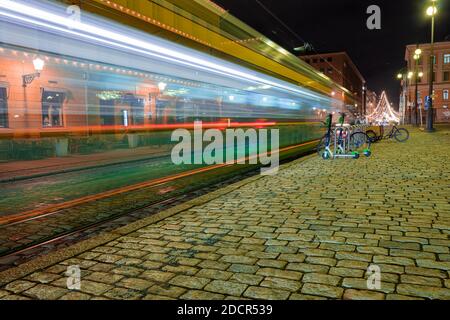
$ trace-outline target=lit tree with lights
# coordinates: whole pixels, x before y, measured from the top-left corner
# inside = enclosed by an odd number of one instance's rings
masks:
[[[391,122],[400,123],[400,114],[393,109],[388,99],[385,91],[383,91],[377,106],[373,112],[373,113],[367,116],[368,123],[376,123],[378,124],[386,122]]]

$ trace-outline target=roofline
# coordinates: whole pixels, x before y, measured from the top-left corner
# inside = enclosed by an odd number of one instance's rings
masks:
[[[422,46],[431,46],[431,43],[417,43],[415,44],[409,44],[405,46],[408,47],[416,47],[417,45]],[[434,46],[445,45],[450,45],[450,41],[443,41],[439,42],[434,42]]]

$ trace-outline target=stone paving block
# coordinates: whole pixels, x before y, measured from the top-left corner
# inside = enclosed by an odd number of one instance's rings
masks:
[[[385,298],[385,294],[378,292],[371,291],[367,290],[362,290],[348,289],[344,291],[343,299],[346,300],[384,300]]]
[[[396,241],[392,241],[380,240],[379,245],[381,247],[387,248],[390,249],[395,249],[414,250],[419,251],[421,250],[420,245],[421,244],[416,243],[402,242]]]
[[[108,284],[100,283],[87,280],[82,280],[81,283],[81,292],[90,294],[95,296],[99,296],[106,292],[106,291],[110,290],[114,287],[113,286]]]
[[[24,295],[29,297],[33,299],[44,300],[55,300],[61,297],[67,293],[69,292],[67,291],[69,290],[44,284],[39,284],[23,292]]]
[[[100,263],[96,263],[96,264],[89,268],[88,270],[91,272],[109,272],[114,268],[116,267],[116,264],[110,264]],[[65,274],[66,270],[64,273]]]
[[[116,283],[118,284],[115,285],[122,287],[135,290],[140,291],[150,288],[154,283],[150,281],[145,280],[138,278],[126,278]]]
[[[117,265],[134,266],[138,266],[142,265],[143,261],[143,260],[135,258],[123,258],[113,264]]]
[[[302,286],[301,282],[297,281],[284,279],[282,278],[271,277],[267,277],[261,282],[260,286],[265,287],[295,292],[299,290]]]
[[[170,272],[166,272],[157,270],[148,270],[141,274],[140,277],[151,281],[159,282],[164,283],[175,277],[175,274]]]
[[[204,290],[213,292],[226,295],[239,296],[245,291],[248,286],[249,285],[230,281],[214,280],[205,286]]]
[[[15,294],[19,294],[31,288],[37,284],[38,283],[27,281],[21,280],[17,280],[5,286],[4,289],[10,291]]]
[[[308,263],[312,264],[325,265],[331,267],[335,266],[337,263],[336,259],[333,258],[319,257],[310,256],[306,258],[305,262]]]
[[[256,264],[261,267],[268,267],[282,269],[287,265],[287,261],[268,259],[259,259]]]
[[[69,300],[84,301],[89,300],[93,297],[89,295],[79,292],[70,292],[66,294],[59,298],[59,300]]]
[[[366,270],[368,268],[369,264],[368,262],[352,260],[339,260],[336,266],[339,267],[349,268],[354,269],[362,269]]]
[[[307,273],[302,277],[302,282],[307,283],[313,283],[329,285],[333,286],[337,286],[341,280],[341,277],[332,275],[316,273]]]
[[[238,264],[233,264],[226,270],[235,273],[246,273],[253,274],[257,272],[260,268],[257,266],[248,265]]]
[[[408,266],[406,267],[399,265],[382,264],[380,263],[376,265],[379,267],[380,267],[382,273],[389,273],[402,274],[405,272],[405,268],[409,267]]]
[[[450,300],[450,290],[446,288],[441,288],[428,286],[424,286],[412,284],[399,284],[397,287],[397,292],[400,294],[410,296],[421,297],[431,299]]]
[[[359,269],[346,268],[342,267],[331,267],[328,274],[343,277],[349,277],[362,278],[364,275],[364,271]]]
[[[147,289],[147,293],[159,296],[163,296],[173,298],[178,298],[182,295],[187,291],[187,289],[167,284],[163,284],[159,285],[155,285]]]
[[[260,300],[285,300],[289,297],[290,293],[290,292],[284,290],[269,288],[251,286],[243,293],[244,297]]]
[[[417,266],[427,268],[438,269],[446,271],[450,270],[450,262],[442,262],[433,260],[425,259],[417,259],[416,262]]]
[[[389,250],[385,248],[378,247],[364,246],[358,246],[356,249],[357,252],[360,253],[374,255],[387,255],[389,254]]]
[[[89,276],[82,277],[82,281],[83,279],[90,280],[96,282],[104,283],[109,284],[113,284],[119,281],[124,277],[123,275],[106,273],[102,272],[94,272],[88,275]]]
[[[296,262],[301,263],[305,261],[306,257],[304,254],[298,253],[296,254],[280,254],[277,259],[280,260],[290,262]]]
[[[330,268],[330,267],[323,265],[317,265],[305,263],[289,263],[286,267],[287,270],[299,271],[303,273],[315,272],[318,273],[327,273]]]
[[[134,267],[130,266],[122,266],[111,270],[111,273],[125,276],[130,277],[135,277],[139,275],[144,272],[144,269]]]
[[[275,277],[288,279],[295,280],[300,280],[303,274],[300,272],[295,271],[283,270],[272,268],[262,268],[258,270],[256,274],[259,275],[269,277]]]
[[[414,260],[413,260],[409,258],[402,257],[384,256],[374,256],[372,261],[376,264],[391,264],[405,266],[414,266],[415,264]]]
[[[307,256],[311,256],[326,257],[330,257],[330,258],[334,257],[336,253],[334,251],[321,249],[304,249],[300,251]]]
[[[260,284],[264,278],[263,276],[256,275],[252,274],[240,273],[234,273],[230,280],[235,282],[242,283],[254,286],[256,286]]]
[[[223,257],[219,259],[219,261],[227,263],[238,264],[250,265],[254,265],[258,259],[245,256],[233,255],[226,255],[228,256],[223,256]]]
[[[391,249],[390,252],[390,256],[399,257],[405,257],[415,259],[429,259],[433,260],[435,259],[435,255],[434,253],[419,251],[410,250],[398,249]]]
[[[205,278],[196,277],[190,276],[178,275],[173,278],[173,279],[169,281],[169,283],[176,286],[188,288],[193,289],[202,289],[212,280]]]
[[[438,278],[433,278],[421,276],[404,274],[400,276],[401,283],[405,283],[422,285],[426,286],[441,287],[442,285],[442,280]]]
[[[179,265],[175,266],[169,265],[167,265],[162,268],[163,272],[164,271],[177,274],[193,275],[197,273],[199,270],[198,268],[194,267]]]
[[[225,271],[210,269],[202,269],[195,275],[198,277],[207,278],[215,280],[226,280],[230,279],[233,274],[233,273]]]
[[[344,290],[341,288],[327,285],[311,283],[307,283],[303,285],[301,292],[304,294],[316,295],[325,297],[329,298],[338,299],[342,297]]]
[[[348,260],[359,261],[370,262],[372,259],[372,255],[359,253],[347,252],[337,252],[335,256],[336,259],[341,260]]]

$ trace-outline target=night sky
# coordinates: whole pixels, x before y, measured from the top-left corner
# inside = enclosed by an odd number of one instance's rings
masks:
[[[387,90],[388,95],[393,102],[397,103],[400,89],[396,76],[404,65],[405,45],[410,44],[430,42],[431,20],[425,13],[430,1],[424,0],[272,0],[213,0],[218,4],[235,16],[288,50],[294,53],[293,48],[303,45],[303,41],[311,43],[317,53],[340,51],[347,51],[367,81],[368,88],[379,93],[383,90]],[[450,0],[438,0],[439,12],[436,18],[436,32],[435,41],[450,40]],[[366,12],[367,7],[374,4],[381,8],[382,22],[382,30],[369,30],[366,26],[366,22],[369,16]],[[258,1],[287,25],[296,35],[292,33],[265,10]]]

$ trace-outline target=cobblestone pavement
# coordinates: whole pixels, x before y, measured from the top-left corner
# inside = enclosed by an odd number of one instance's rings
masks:
[[[314,156],[285,165],[278,175],[254,178],[233,191],[152,224],[144,225],[134,231],[122,235],[48,266],[33,270],[17,279],[7,278],[7,273],[0,273],[0,299],[301,299],[450,299],[450,154],[450,130],[442,130],[432,135],[413,130],[411,140],[405,144],[388,141],[374,146],[374,155],[371,159],[323,161]],[[67,290],[66,267],[74,265],[81,267],[81,291]],[[369,265],[377,265],[381,270],[381,288],[370,290],[366,287]]]

